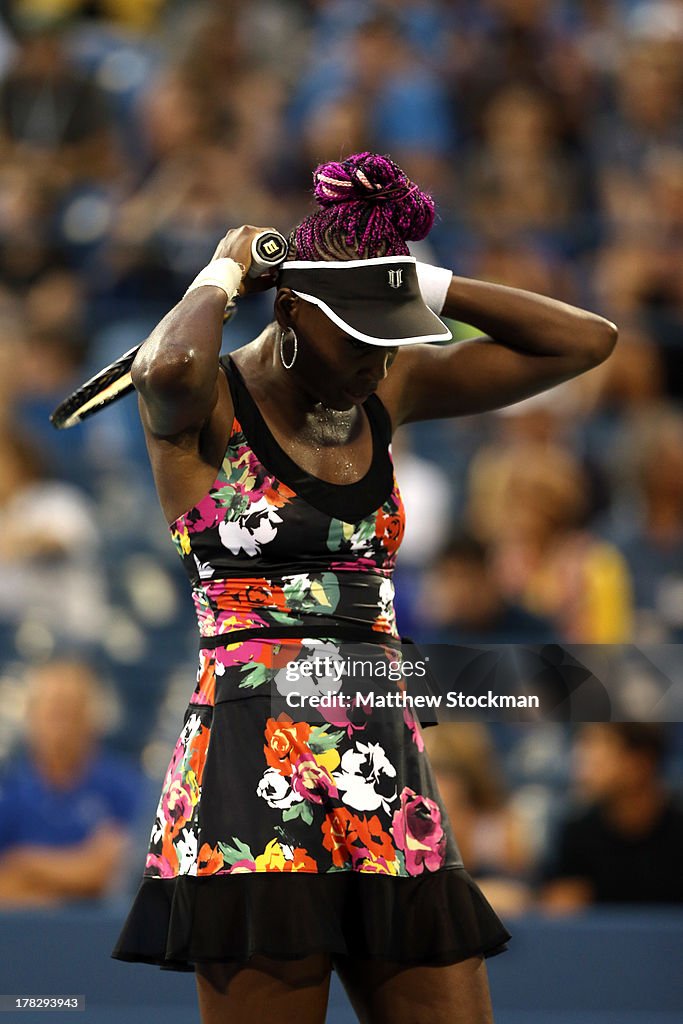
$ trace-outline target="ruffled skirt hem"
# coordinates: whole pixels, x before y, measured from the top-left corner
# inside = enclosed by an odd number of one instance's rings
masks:
[[[144,878],[111,956],[122,961],[147,963],[175,971],[193,971],[197,962],[243,962],[256,953],[280,960],[296,960],[319,952],[393,961],[407,965],[436,965],[458,962],[473,956],[489,957],[504,951],[510,936],[468,872],[455,866],[412,878],[344,871],[321,874],[298,872],[252,872],[202,877]]]

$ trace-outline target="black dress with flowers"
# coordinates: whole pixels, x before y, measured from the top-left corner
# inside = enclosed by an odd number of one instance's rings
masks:
[[[201,636],[197,680],[163,784],[141,884],[112,955],[117,959],[152,963],[171,970],[193,970],[196,962],[242,960],[254,953],[293,960],[320,951],[389,959],[407,964],[440,964],[503,951],[509,934],[464,868],[426,753],[418,721],[408,706],[394,711],[338,707],[274,712],[273,695],[285,658],[313,643],[328,655],[352,635],[386,658],[394,656],[398,636],[393,609],[393,566],[404,528],[404,510],[391,459],[391,423],[382,403],[374,394],[363,404],[373,436],[373,459],[368,473],[356,484],[335,485],[310,476],[290,459],[273,438],[232,359],[223,360],[236,411],[223,463],[208,495],[171,525],[172,537],[191,580]],[[403,685],[386,679],[387,691]]]

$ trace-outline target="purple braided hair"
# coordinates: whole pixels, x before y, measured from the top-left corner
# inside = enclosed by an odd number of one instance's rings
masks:
[[[314,194],[320,208],[306,217],[290,236],[290,259],[309,260],[368,258],[410,254],[406,241],[423,239],[432,227],[435,209],[432,197],[421,191],[389,157],[363,151],[340,162],[332,162],[319,165],[314,172]]]

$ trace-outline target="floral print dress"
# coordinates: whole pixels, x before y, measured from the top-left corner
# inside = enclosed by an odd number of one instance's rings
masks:
[[[391,423],[380,399],[373,395],[363,404],[374,438],[370,471],[357,484],[335,485],[310,476],[288,457],[270,432],[233,359],[222,360],[236,410],[223,463],[209,493],[171,526],[172,538],[190,578],[200,633],[197,678],[163,784],[140,887],[112,955],[117,959],[146,962],[174,970],[193,970],[196,962],[242,960],[257,952],[279,958],[299,958],[316,951],[386,958],[406,963],[442,963],[501,952],[510,936],[465,870],[429,763],[419,725],[409,708],[394,711],[319,709],[319,715],[274,709],[273,685],[283,665],[313,641],[332,653],[351,635],[373,647],[378,658],[392,658],[399,637],[393,610],[393,570],[404,527],[404,510],[391,459]]]

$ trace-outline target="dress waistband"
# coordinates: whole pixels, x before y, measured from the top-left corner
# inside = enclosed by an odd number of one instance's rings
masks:
[[[198,638],[200,650],[214,649],[256,639],[270,638],[278,640],[311,638],[316,635],[353,643],[390,647],[400,654],[402,645],[411,645],[414,649],[413,658],[419,656],[419,648],[413,639],[407,636],[394,637],[390,634],[349,624],[343,624],[327,626],[317,626],[309,624],[288,626],[278,625],[229,631],[211,636]],[[417,713],[422,728],[438,725],[438,717],[434,711],[427,707]],[[431,671],[427,669],[426,678],[421,682],[428,694],[436,695],[439,691]]]
[[[393,636],[392,634],[348,624],[330,625],[307,624],[309,625],[274,625],[229,631],[209,636],[199,636],[199,649],[212,649],[244,642],[249,640],[269,638],[278,639],[297,639],[310,638],[318,634],[322,636],[345,641],[399,647],[403,643],[413,643],[411,639]]]

